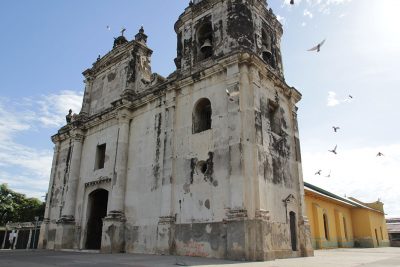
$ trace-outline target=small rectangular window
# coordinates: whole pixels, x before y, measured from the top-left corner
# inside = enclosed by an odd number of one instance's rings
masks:
[[[95,170],[102,169],[104,168],[105,159],[106,145],[107,144],[97,145],[96,155],[95,164]]]

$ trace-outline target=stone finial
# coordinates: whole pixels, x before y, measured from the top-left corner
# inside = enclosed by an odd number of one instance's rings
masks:
[[[139,31],[135,36],[135,40],[139,42],[141,42],[145,44],[147,43],[147,38],[148,36],[144,33],[144,29],[142,25]]]
[[[115,38],[114,39],[114,43],[113,48],[114,48],[120,45],[124,44],[128,42],[129,41],[125,38],[124,33],[126,30],[126,28],[122,28],[121,31],[121,35],[119,37]]]
[[[69,112],[66,116],[66,120],[67,124],[71,123],[73,115],[72,114],[72,109],[69,109]]]

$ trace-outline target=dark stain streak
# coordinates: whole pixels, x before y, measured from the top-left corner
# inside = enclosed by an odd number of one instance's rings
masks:
[[[206,170],[204,174],[204,180],[207,181],[208,181],[213,184],[213,170],[214,172],[213,165],[214,165],[213,161],[214,153],[212,152],[208,152],[208,154],[209,158],[207,159],[205,165],[206,163]],[[218,183],[217,184],[218,186]]]
[[[160,157],[161,141],[161,128],[162,118],[161,113],[160,113],[156,115],[155,120],[156,143],[156,150],[154,162],[153,167],[153,171],[154,183],[151,189],[151,191],[157,190],[160,177],[160,165],[159,161]]]
[[[208,209],[210,209],[210,200],[208,199],[204,202],[204,206]]]
[[[194,180],[194,177],[195,171],[197,175],[196,169],[197,161],[198,161],[197,158],[191,158],[190,163],[190,167],[191,171],[190,172],[190,184],[193,184]]]
[[[237,40],[239,46],[250,49],[253,49],[254,41],[253,37],[254,33],[253,23],[251,10],[249,8],[250,5],[241,0],[229,0],[228,3],[228,14],[227,29],[227,33],[232,39]]]

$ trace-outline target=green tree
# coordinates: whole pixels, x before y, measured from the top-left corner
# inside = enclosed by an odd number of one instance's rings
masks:
[[[0,226],[4,225],[8,222],[21,222],[34,221],[35,216],[43,217],[45,207],[45,203],[35,198],[27,198],[24,194],[18,193],[8,188],[7,184],[0,184]]]

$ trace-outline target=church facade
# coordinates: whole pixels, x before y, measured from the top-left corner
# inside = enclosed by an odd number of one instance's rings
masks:
[[[302,98],[299,92],[285,83],[280,50],[280,40],[283,33],[282,27],[264,0],[196,0],[191,2],[176,22],[177,44],[176,70],[166,78],[152,72],[150,62],[152,51],[147,45],[147,37],[142,27],[133,40],[129,41],[122,35],[115,39],[113,49],[83,72],[86,86],[81,111],[77,114],[67,116],[67,124],[52,137],[55,147],[44,221],[42,225],[39,246],[46,249],[94,249],[106,253],[137,253],[183,255],[243,260],[271,260],[277,258],[308,256],[313,254],[309,226],[305,211],[303,182],[297,122],[297,102]]]

